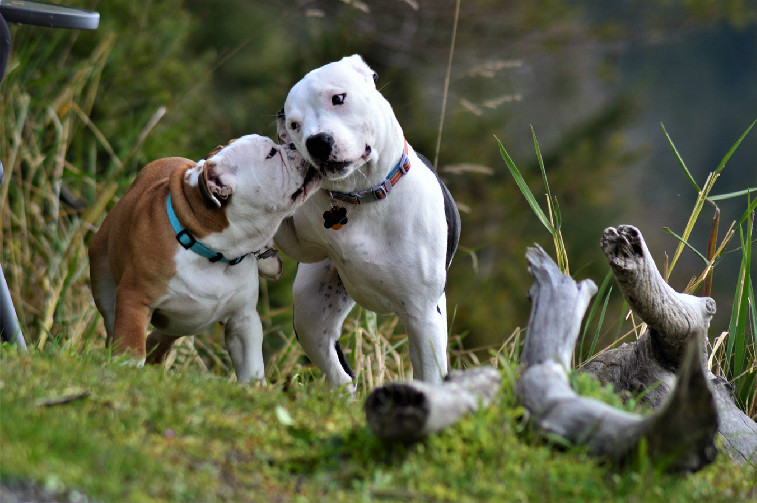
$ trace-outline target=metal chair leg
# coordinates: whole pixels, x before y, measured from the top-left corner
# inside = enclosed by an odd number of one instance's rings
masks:
[[[0,265],[0,334],[2,342],[8,342],[15,343],[19,348],[23,349],[27,348],[24,337],[19,325],[17,317],[4,275]]]

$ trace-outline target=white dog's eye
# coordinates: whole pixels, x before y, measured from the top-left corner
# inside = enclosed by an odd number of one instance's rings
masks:
[[[266,157],[266,159],[270,159],[274,157],[276,155],[277,151],[275,147],[271,149]]]
[[[299,127],[299,123],[295,121],[291,121],[293,122],[290,122],[290,129],[295,130],[297,130]]]
[[[332,104],[335,105],[342,105],[344,102],[346,97],[346,93],[340,93],[342,94],[337,94],[332,96]]]

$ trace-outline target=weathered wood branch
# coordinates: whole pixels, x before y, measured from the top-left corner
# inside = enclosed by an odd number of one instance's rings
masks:
[[[501,379],[500,372],[493,368],[487,366],[464,371],[451,371],[443,383],[437,384],[430,384],[419,381],[391,383],[374,389],[365,401],[365,411],[368,425],[377,436],[390,440],[403,441],[413,441],[453,425],[467,414],[489,404],[500,387]]]
[[[695,336],[704,340],[708,330],[710,321],[716,311],[715,301],[709,297],[703,298],[677,292],[665,282],[659,272],[639,230],[632,226],[625,225],[614,228],[606,228],[599,243],[607,258],[621,292],[631,307],[649,327],[652,341],[652,347],[658,360],[675,370],[680,363],[687,338]]]
[[[676,292],[661,277],[639,231],[631,226],[621,226],[617,229],[609,228],[604,231],[601,243],[621,292],[631,307],[650,328],[634,343],[625,345],[618,349],[601,354],[585,365],[581,370],[595,374],[602,382],[613,383],[617,392],[626,391],[635,393],[650,389],[643,400],[653,407],[658,407],[670,393],[675,381],[675,375],[680,365],[684,345],[689,338],[696,338],[702,341],[702,348],[706,347],[705,343],[710,320],[715,312],[715,301],[710,298],[702,298]],[[703,361],[706,356],[704,349],[702,355]]]
[[[597,287],[592,281],[576,282],[562,273],[541,247],[527,250],[529,269],[535,281],[529,292],[532,310],[521,360],[523,368],[517,387],[518,397],[528,410],[537,427],[548,434],[558,435],[577,445],[586,445],[591,454],[621,462],[637,452],[642,441],[646,442],[647,452],[670,470],[697,470],[712,461],[716,454],[715,439],[718,432],[729,457],[738,462],[757,461],[757,424],[739,409],[733,398],[733,387],[724,379],[706,370],[706,335],[715,307],[714,300],[675,292],[661,277],[638,230],[630,226],[606,229],[601,242],[623,295],[649,328],[638,340],[598,355],[580,370],[594,374],[603,382],[613,384],[616,390],[642,393],[655,412],[647,417],[619,410],[592,398],[578,396],[569,384],[569,369],[582,318]],[[500,385],[500,374],[492,367],[452,373],[444,384],[432,385],[420,382],[391,384],[375,389],[364,403],[368,424],[377,435],[392,440],[414,440],[452,425],[467,413],[489,403]]]
[[[603,382],[612,384],[616,391],[645,392],[644,400],[654,408],[659,408],[670,394],[676,381],[676,374],[681,372],[683,349],[689,340],[695,340],[702,349],[700,355],[702,366],[706,369],[706,339],[710,321],[716,310],[715,301],[710,298],[701,298],[677,292],[667,285],[659,273],[640,232],[632,226],[605,229],[601,241],[601,246],[607,257],[621,291],[631,307],[650,328],[636,341],[599,355],[583,366],[582,371],[594,374]],[[739,462],[750,460],[757,463],[757,424],[737,407],[733,395],[733,387],[725,379],[705,370],[705,376],[715,400],[718,417],[718,430],[725,449],[732,460]]]
[[[669,399],[655,414],[647,417],[621,411],[595,399],[578,396],[570,386],[568,374],[573,350],[580,328],[580,324],[591,297],[596,291],[596,286],[589,280],[576,284],[571,278],[561,273],[555,264],[541,248],[530,248],[527,252],[530,271],[536,282],[530,291],[532,310],[521,360],[524,366],[518,385],[518,395],[539,429],[564,438],[577,445],[586,445],[590,453],[615,461],[623,461],[635,452],[642,439],[646,439],[649,454],[663,461],[671,470],[697,470],[713,460],[716,453],[714,439],[717,426],[717,415],[713,398],[708,388],[702,368],[701,347],[695,338],[681,359],[680,379]]]

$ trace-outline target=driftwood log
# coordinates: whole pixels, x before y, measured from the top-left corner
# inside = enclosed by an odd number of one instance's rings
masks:
[[[500,372],[492,367],[485,366],[465,371],[451,371],[443,383],[437,384],[430,384],[419,381],[390,383],[374,389],[365,401],[365,411],[368,425],[376,435],[387,440],[400,441],[413,441],[453,425],[467,414],[489,404],[499,389],[501,382]]]
[[[605,229],[600,244],[607,257],[620,290],[631,307],[649,327],[636,342],[600,354],[580,370],[596,375],[601,382],[612,383],[616,391],[646,392],[644,399],[654,408],[658,408],[670,394],[676,375],[683,364],[684,348],[689,340],[696,340],[701,348],[700,358],[710,390],[714,397],[718,419],[718,431],[725,451],[732,460],[739,463],[749,460],[757,463],[757,423],[738,408],[733,396],[733,386],[724,378],[713,374],[707,367],[707,331],[716,307],[713,299],[696,297],[674,291],[661,277],[640,232],[632,225]]]
[[[656,411],[647,417],[621,411],[593,399],[578,396],[569,385],[568,372],[581,321],[596,287],[592,281],[576,282],[562,273],[541,248],[530,248],[526,254],[535,282],[530,292],[532,310],[521,360],[524,366],[518,386],[518,394],[539,429],[587,447],[592,454],[621,462],[636,451],[642,439],[646,440],[647,452],[673,470],[696,470],[710,462],[716,455],[715,441],[718,431],[730,457],[737,462],[757,458],[757,425],[736,406],[729,383],[706,370],[706,333],[716,305],[712,299],[695,297],[676,292],[666,284],[658,272],[639,231],[631,226],[605,229],[601,242],[624,297],[649,328],[637,341],[603,353],[580,369],[595,375],[603,382],[612,384],[617,391],[645,392],[645,399]]]
[[[537,428],[550,435],[556,435],[576,445],[585,445],[591,454],[622,463],[646,444],[646,452],[670,470],[694,471],[711,462],[717,454],[715,442],[719,435],[727,454],[736,462],[757,461],[757,424],[739,409],[734,400],[731,384],[706,369],[706,335],[715,307],[713,299],[695,297],[674,291],[662,279],[638,230],[630,226],[605,229],[601,242],[623,295],[649,328],[637,341],[600,354],[579,370],[596,375],[603,383],[611,383],[618,392],[643,393],[644,399],[656,411],[647,417],[622,411],[593,398],[578,396],[569,384],[569,370],[583,315],[597,289],[591,280],[576,282],[562,273],[548,255],[539,247],[529,248],[527,255],[529,270],[535,281],[529,292],[532,309],[521,359],[523,366],[517,388],[518,397],[528,411]],[[401,441],[416,440],[453,424],[466,414],[490,403],[500,386],[500,373],[489,366],[462,372],[453,371],[444,383],[433,385],[421,382],[393,383],[375,389],[365,401],[365,411],[369,427],[381,438]]]
[[[560,271],[542,248],[529,248],[527,255],[529,270],[535,281],[529,293],[533,305],[521,359],[523,367],[518,386],[518,395],[539,430],[561,437],[576,445],[586,445],[591,454],[619,462],[624,461],[637,450],[641,440],[646,438],[649,453],[656,458],[667,459],[672,470],[696,470],[712,461],[716,454],[714,441],[717,425],[715,406],[706,384],[699,357],[699,347],[694,343],[688,348],[679,383],[667,405],[654,415],[647,417],[619,410],[596,399],[580,396],[570,387],[569,374],[574,347],[580,331],[581,321],[591,298],[596,292],[596,286],[590,279],[577,283]]]

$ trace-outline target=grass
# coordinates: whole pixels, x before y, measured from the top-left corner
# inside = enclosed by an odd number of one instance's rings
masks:
[[[520,501],[742,501],[755,497],[756,466],[736,467],[723,458],[695,475],[669,476],[640,461],[626,467],[604,466],[577,450],[557,450],[532,434],[512,392],[515,369],[505,364],[502,389],[493,406],[472,415],[447,431],[412,445],[387,444],[371,434],[364,421],[361,393],[354,399],[327,391],[322,384],[287,381],[266,387],[247,387],[191,369],[175,372],[153,367],[137,369],[100,351],[83,354],[50,348],[44,352],[18,353],[8,346],[2,349],[0,408],[2,421],[1,482],[9,487],[22,480],[63,496],[75,490],[99,501]],[[610,398],[614,395],[579,377],[576,386]]]

